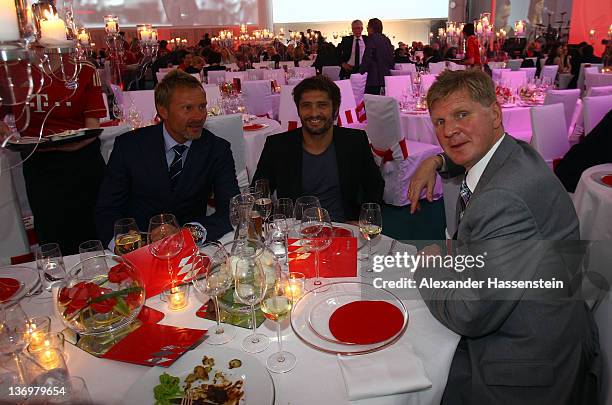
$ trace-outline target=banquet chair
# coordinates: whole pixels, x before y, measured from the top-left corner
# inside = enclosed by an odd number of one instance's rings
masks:
[[[367,73],[363,74],[355,73],[357,74],[351,74],[350,79],[356,104],[358,106],[363,103],[363,97],[365,92],[365,88],[367,80]]]
[[[216,84],[204,84],[203,87],[206,94],[207,105],[209,108],[214,105],[220,104],[221,100],[221,92],[219,86]]]
[[[311,67],[313,62],[312,60],[301,60],[303,61],[299,61],[298,64],[299,67]]]
[[[254,69],[248,69],[246,70],[247,74],[247,80],[263,80],[264,78],[264,71],[267,69],[261,69],[258,68]]]
[[[545,65],[546,58],[540,58],[538,61],[540,67],[542,70]]]
[[[390,71],[391,76],[411,76],[412,73],[417,73],[408,70],[404,70],[392,69]]]
[[[581,63],[578,76],[577,83],[577,87],[575,87],[581,90],[581,92],[584,88],[585,72],[585,70],[588,71],[590,70],[587,68],[597,68],[594,72],[599,72],[600,69],[603,68],[603,64]],[[593,72],[592,69],[590,71]]]
[[[546,65],[542,67],[540,74],[540,79],[543,81],[547,81],[554,84],[556,76],[557,76],[558,69],[558,65]]]
[[[520,58],[518,59],[512,59],[508,60],[506,66],[512,71],[518,71],[520,68],[524,59]]]
[[[104,104],[106,111],[106,116],[100,119],[100,123],[110,121],[110,111],[108,102],[108,98],[106,94],[107,93],[102,92],[102,96]]]
[[[123,100],[122,104],[123,108],[124,118],[128,118],[129,111],[132,106],[140,113],[141,120],[144,125],[155,118],[157,114],[154,97],[154,90],[139,90],[135,91],[123,91]]]
[[[347,80],[338,80],[333,82],[339,87],[341,98],[338,115],[338,121],[337,119],[338,126],[360,129],[365,129],[367,123],[363,123],[358,120],[356,109],[357,106],[355,100],[352,87],[350,80],[346,79]]]
[[[402,101],[404,94],[409,94],[413,93],[412,80],[411,76],[402,75],[400,76],[385,76],[385,95],[392,97],[398,102]]]
[[[286,84],[286,75],[284,69],[268,69],[266,70],[262,70],[263,74],[263,80],[275,80],[277,85],[282,85]]]
[[[245,141],[243,133],[243,127],[242,114],[232,114],[210,117],[206,120],[204,127],[215,135],[228,141],[231,145],[231,149],[234,161],[235,169],[239,187],[248,186],[249,184],[248,175],[246,167],[246,150]]]
[[[281,61],[279,64],[280,68],[286,71],[287,71],[290,69],[294,68],[294,65],[295,66],[293,61]]]
[[[575,112],[577,103],[581,92],[577,89],[567,89],[565,90],[548,90],[545,96],[544,105],[560,103],[564,104],[565,120],[567,131],[570,135],[573,122],[574,112]]]
[[[492,62],[488,62],[487,64],[491,70],[496,69],[504,69],[505,67],[505,62],[496,62],[490,61]]]
[[[267,115],[271,116],[270,96],[272,95],[270,80],[255,80],[253,81],[247,81],[242,84],[242,92],[244,97],[246,109],[249,114],[260,116]]]
[[[316,76],[316,68],[311,66],[299,66],[301,67],[297,67],[293,68],[294,74],[294,75],[298,77],[303,75],[302,79],[303,78],[306,78],[314,76]]]
[[[429,70],[431,74],[435,74],[436,75],[440,73],[446,69],[446,62],[444,61],[440,62],[430,63],[429,66]]]
[[[410,204],[408,197],[408,188],[412,175],[424,159],[441,152],[441,148],[436,145],[406,140],[401,131],[400,117],[398,103],[393,97],[372,95],[366,94],[364,98],[368,115],[368,123],[366,129],[375,162],[380,168],[385,184],[383,199],[385,203],[397,206],[404,206]],[[441,182],[437,180],[433,198],[439,198],[442,194]],[[425,194],[420,197],[424,198]]]
[[[400,70],[412,72],[416,72],[416,65],[412,63],[397,63],[394,65],[394,69],[396,70]]]
[[[239,71],[237,72],[225,72],[225,80],[231,82],[232,82],[234,78],[239,79],[242,84],[248,80],[248,75],[246,71]]]
[[[0,226],[0,265],[10,263],[12,257],[20,256],[28,253],[30,249],[24,226],[20,204],[13,181],[12,171],[6,169],[14,164],[11,158],[12,153],[0,153],[0,222],[3,226]]]
[[[293,97],[293,90],[295,86],[291,85],[282,85],[280,94],[279,117],[280,124],[283,131],[291,130],[302,126]]]
[[[533,67],[528,67],[526,68],[520,68],[519,71],[525,71],[526,73],[526,78],[527,82],[532,82],[535,78],[537,68]]]
[[[215,85],[226,81],[226,71],[208,71],[207,74],[207,83],[210,84],[215,84]]]
[[[505,82],[510,88],[514,89],[518,89],[526,84],[526,72],[522,71],[511,71],[505,70],[501,72],[501,82]]]
[[[341,70],[340,66],[323,66],[322,69],[322,75],[323,75],[329,78],[330,80],[335,81],[339,80],[340,76],[340,70]]]
[[[612,95],[605,95],[607,96],[590,97],[586,97],[583,99],[584,125],[584,133],[588,135],[591,131],[603,118],[612,108]]]
[[[269,62],[265,61],[263,62],[256,62],[252,63],[253,70],[266,69],[268,69],[270,65]],[[273,61],[272,63],[274,63]]]
[[[588,95],[591,89],[593,88],[607,86],[612,86],[612,74],[599,73],[597,72],[595,73],[587,72],[585,68],[585,82],[586,94]]]
[[[612,95],[612,85],[608,86],[603,86],[591,87],[587,92],[587,97],[591,96],[592,97],[607,95]]]
[[[426,94],[429,89],[431,86],[435,81],[437,77],[437,75],[433,74],[426,74],[421,76],[420,88],[422,94]]]
[[[532,131],[531,145],[536,149],[552,170],[553,166],[553,160],[563,157],[570,147],[569,140],[566,132],[567,126],[566,127],[564,105],[561,103],[557,103],[530,108],[530,112]]]

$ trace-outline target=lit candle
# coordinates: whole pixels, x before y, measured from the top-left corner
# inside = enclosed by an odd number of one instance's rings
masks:
[[[40,20],[41,30],[41,39],[48,41],[67,41],[66,33],[66,29],[65,24],[63,20],[59,18],[54,14],[45,13],[46,19]]]
[[[476,29],[477,33],[482,34],[483,30],[482,23],[479,21],[477,24]]]
[[[151,32],[151,40],[153,41],[157,41],[158,39],[158,33],[156,29],[153,29]]]
[[[524,26],[522,21],[518,20],[515,27],[516,34],[523,34],[524,30]]]
[[[29,343],[30,347],[34,350],[43,346],[44,342],[44,333],[39,331],[35,331],[30,334],[30,336]]]
[[[89,35],[86,31],[82,31],[77,35],[77,39],[80,44],[85,46],[89,45]]]
[[[0,10],[3,10],[0,14],[0,42],[5,41],[14,41],[20,39],[20,35],[18,22],[17,17],[15,2],[14,0],[0,0]]]
[[[186,294],[182,291],[181,291],[179,287],[174,287],[171,289],[169,303],[170,310],[176,311],[185,308],[187,304]]]
[[[118,18],[114,16],[110,15],[104,17],[105,21],[105,29],[107,33],[108,34],[112,34],[117,33],[119,29],[118,24]]]
[[[302,293],[302,289],[301,285],[296,282],[290,281],[289,289],[288,294],[290,299],[295,300],[301,297]]]
[[[53,349],[45,349],[40,355],[40,359],[41,365],[47,370],[51,370],[57,368],[61,366],[61,362],[59,357],[57,351]]]
[[[595,34],[595,30],[593,29],[592,29],[589,31],[589,35],[592,36],[596,35]]]

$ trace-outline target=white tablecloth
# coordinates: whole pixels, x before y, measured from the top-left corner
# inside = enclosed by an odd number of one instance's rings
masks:
[[[335,355],[320,352],[305,345],[293,332],[287,320],[282,324],[283,348],[296,354],[298,361],[296,368],[285,374],[271,374],[274,381],[277,405],[322,404],[349,404],[341,372]],[[444,389],[451,362],[459,337],[439,323],[430,313],[415,290],[413,299],[405,301],[410,315],[408,329],[398,342],[409,342],[421,359],[433,386],[420,392],[372,398],[354,402],[361,404],[439,404]],[[120,404],[127,390],[148,371],[148,367],[96,358],[71,345],[66,343],[67,362],[70,373],[84,378],[95,404]],[[202,304],[192,296],[189,306],[181,312],[167,313],[161,324],[204,329],[213,326],[214,322],[196,317],[194,313]],[[55,315],[50,294],[28,299],[22,306],[28,315],[52,315],[52,331],[60,331],[64,327]],[[257,330],[269,336],[271,341],[270,348],[255,355],[264,365],[268,356],[277,350],[276,325],[266,320]],[[225,346],[240,350],[241,340],[251,332],[238,327],[238,334]],[[165,312],[165,305],[156,296],[147,300],[147,305]],[[76,263],[77,256],[65,257],[67,268]]]
[[[429,113],[400,113],[401,118],[402,132],[405,138],[409,140],[433,144],[438,146],[438,143]],[[502,108],[504,130],[515,137],[529,142],[532,133],[529,107],[511,107],[511,108]]]
[[[602,165],[594,166],[584,171],[582,174],[574,194],[573,199],[580,223],[580,234],[582,239],[589,240],[612,240],[612,187],[601,183],[601,177],[605,175],[612,175],[612,164],[604,164]]]
[[[276,121],[268,118],[260,117],[248,123],[251,124],[256,123],[268,125],[267,127],[256,131],[244,131],[247,170],[250,178],[254,175],[262,151],[265,143],[266,138],[270,135],[281,132],[281,125]]]
[[[111,153],[114,145],[114,141],[116,137],[131,130],[131,128],[127,125],[117,125],[119,126],[103,127],[103,131],[99,138],[101,142],[101,153],[105,161],[107,163]]]

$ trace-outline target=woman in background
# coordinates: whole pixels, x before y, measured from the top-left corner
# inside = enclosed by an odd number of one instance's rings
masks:
[[[468,23],[464,25],[463,32],[467,39],[466,46],[466,55],[463,63],[468,66],[481,66],[480,51],[480,45],[477,37],[474,30],[474,23]]]

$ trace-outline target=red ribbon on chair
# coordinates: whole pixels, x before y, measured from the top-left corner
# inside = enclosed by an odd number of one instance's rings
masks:
[[[358,105],[357,105],[356,109],[355,109],[358,121],[361,123],[365,122],[367,119],[367,117],[365,107],[365,101],[363,101]]]
[[[378,165],[381,166],[385,163],[390,161],[397,160],[405,160],[409,155],[406,140],[402,138],[398,143],[394,145],[390,148],[386,150],[376,149],[371,143],[370,146],[374,155],[374,158]]]
[[[297,121],[289,121],[288,124],[288,131],[294,130],[297,129]]]
[[[348,124],[352,124],[353,122],[352,112],[351,110],[347,110],[343,113],[345,113],[346,119]]]

